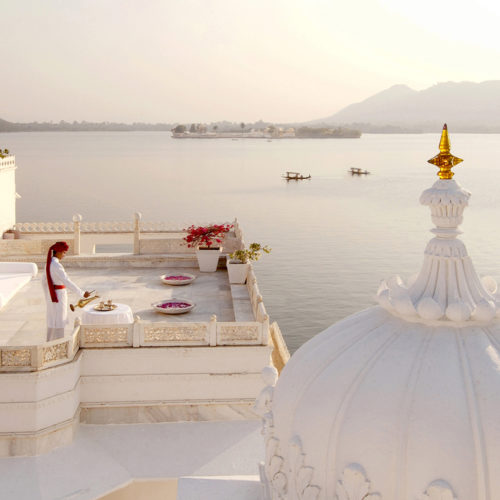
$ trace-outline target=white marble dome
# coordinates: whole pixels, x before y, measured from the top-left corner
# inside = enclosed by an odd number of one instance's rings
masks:
[[[398,278],[386,281],[377,292],[380,305],[356,314],[330,327],[302,346],[287,364],[273,392],[271,385],[266,389],[267,413],[263,411],[266,448],[265,472],[269,499],[293,500],[500,500],[500,323],[496,315],[500,302],[491,278],[480,281],[464,246],[456,237],[469,194],[450,179],[437,181],[422,197],[421,202],[431,206],[435,237],[428,245],[421,274],[407,286]]]

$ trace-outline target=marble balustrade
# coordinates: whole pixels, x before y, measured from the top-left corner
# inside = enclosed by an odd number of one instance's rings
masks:
[[[236,346],[269,345],[269,317],[264,315],[261,320],[244,322],[217,322],[214,316],[210,322],[153,322],[136,319],[133,324],[97,325],[84,325],[78,318],[71,336],[38,345],[16,346],[0,346],[0,372],[26,372],[42,370],[72,361],[79,348],[144,347]]]
[[[7,346],[5,345],[0,347],[0,372],[26,372],[43,370],[49,368],[69,362],[73,359],[80,346],[80,327],[76,326],[70,336],[37,345]]]
[[[80,255],[80,253],[95,253],[95,244],[133,244],[134,254],[183,253],[193,253],[193,249],[188,248],[183,239],[183,230],[194,222],[190,221],[183,223],[168,221],[142,221],[141,213],[135,213],[132,221],[109,221],[93,222],[83,221],[82,216],[78,214],[74,215],[71,222],[28,222],[16,223],[14,227],[17,234],[17,239],[0,241],[0,255],[12,255],[23,254],[28,255],[43,254],[52,243],[62,239],[66,241],[72,240],[69,255]],[[242,247],[242,231],[236,218],[232,223],[233,229],[226,239],[224,251],[229,253]],[[195,223],[199,225],[204,223]]]

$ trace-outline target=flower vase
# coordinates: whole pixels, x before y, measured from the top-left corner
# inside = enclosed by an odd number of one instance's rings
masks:
[[[211,247],[209,248],[200,248],[196,250],[196,255],[198,260],[199,268],[201,272],[214,272],[217,270],[219,259],[221,252],[221,247]]]
[[[228,274],[230,284],[245,284],[250,266],[249,262],[248,264],[237,260],[233,260],[228,258],[226,263]]]

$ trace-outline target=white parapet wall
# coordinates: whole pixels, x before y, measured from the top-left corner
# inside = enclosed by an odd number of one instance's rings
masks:
[[[15,161],[15,156],[11,155],[4,156],[0,154],[0,237],[7,229],[12,229],[16,222],[16,195],[15,172],[16,168]]]
[[[254,400],[263,388],[261,370],[271,362],[271,345],[239,346],[234,345],[215,347],[183,347],[81,349],[71,362],[34,372],[3,373],[0,377],[0,456],[36,455],[49,451],[55,447],[71,443],[79,422],[112,424],[190,420],[223,420],[249,417]]]

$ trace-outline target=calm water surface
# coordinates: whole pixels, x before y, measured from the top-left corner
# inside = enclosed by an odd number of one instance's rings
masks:
[[[374,304],[373,298],[381,279],[397,274],[406,278],[419,270],[432,225],[428,208],[418,205],[419,194],[434,183],[436,168],[425,161],[438,153],[439,131],[435,134],[409,135],[364,135],[361,139],[307,140],[172,140],[169,133],[155,132],[117,133],[28,133],[0,134],[0,146],[9,148],[17,157],[17,190],[22,196],[17,205],[17,221],[70,221],[73,214],[80,213],[88,221],[113,220],[131,220],[135,211],[142,212],[144,220],[168,220],[185,222],[239,220],[248,243],[255,241],[270,245],[274,250],[255,265],[259,283],[271,319],[278,321],[291,351],[335,321]],[[463,237],[480,275],[489,274],[500,280],[500,237],[497,226],[500,215],[500,170],[497,165],[500,148],[500,135],[453,134],[451,130],[452,152],[465,160],[456,170],[455,179],[473,194],[462,228]],[[287,170],[313,175],[311,180],[287,183],[280,175]],[[368,169],[373,175],[353,178],[346,172],[349,167]]]

